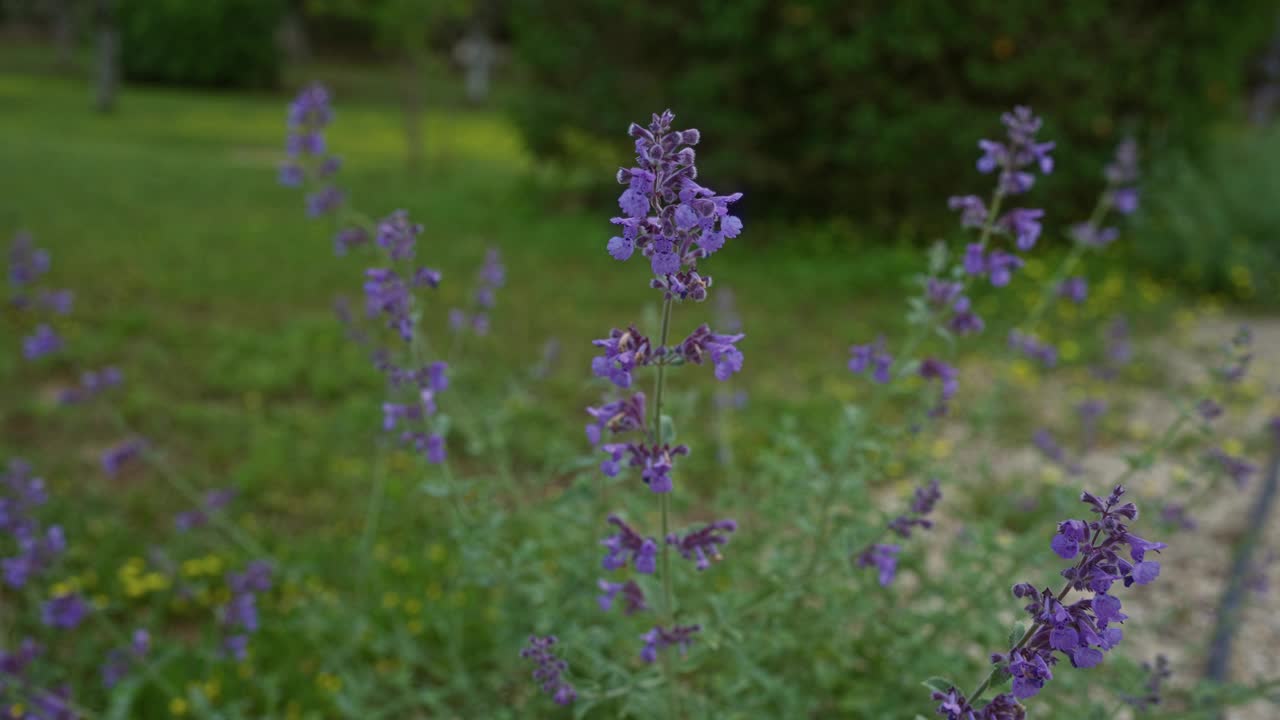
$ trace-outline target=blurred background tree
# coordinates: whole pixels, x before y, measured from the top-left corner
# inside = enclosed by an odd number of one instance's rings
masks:
[[[1030,104],[1052,120],[1045,133],[1070,149],[1049,183],[1078,204],[1052,212],[1086,212],[1107,153],[1124,133],[1138,133],[1148,148],[1197,145],[1209,125],[1240,110],[1248,68],[1267,42],[1275,12],[1274,0],[1075,0],[1049,11],[1039,4],[989,0],[882,3],[875,0],[696,0],[684,3],[637,3],[624,0],[510,0],[509,28],[528,81],[515,112],[518,124],[534,151],[553,157],[572,151],[574,135],[610,137],[653,108],[678,107],[684,120],[717,140],[705,171],[733,187],[747,187],[747,207],[794,216],[846,214],[883,228],[909,218],[930,228],[945,211],[947,195],[975,190],[954,171],[975,161],[973,138],[994,132],[989,118],[1016,103]]]
[[[406,143],[406,160],[411,170],[419,168],[425,156],[423,133],[423,119],[427,73],[430,64],[438,62],[439,54],[432,52],[444,39],[457,34],[458,30],[474,13],[473,0],[313,0],[307,4],[308,12],[317,18],[335,20],[365,27],[377,50],[393,59],[400,68]]]

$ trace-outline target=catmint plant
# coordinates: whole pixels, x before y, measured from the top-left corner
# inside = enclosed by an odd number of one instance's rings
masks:
[[[1058,557],[1075,562],[1060,573],[1067,580],[1059,592],[1025,583],[1013,585],[1012,595],[1029,603],[1025,606],[1030,622],[1006,651],[991,655],[992,670],[973,692],[965,695],[956,688],[935,688],[933,698],[940,703],[936,712],[950,720],[1010,720],[1026,717],[1020,702],[1037,695],[1054,676],[1053,669],[1065,659],[1073,668],[1086,669],[1102,663],[1105,652],[1117,646],[1124,636],[1120,626],[1128,618],[1113,590],[1120,586],[1145,585],[1154,581],[1160,573],[1160,564],[1148,556],[1168,547],[1163,543],[1146,540],[1130,532],[1128,524],[1138,519],[1138,509],[1132,502],[1121,502],[1126,489],[1118,484],[1105,499],[1084,491],[1079,498],[1096,518],[1091,520],[1069,519],[1061,522],[1049,546]],[[992,686],[1012,678],[1012,692],[1001,693],[985,704],[980,704],[985,692]],[[1088,594],[1069,603],[1063,602],[1071,591]]]
[[[678,704],[671,650],[686,653],[703,626],[679,623],[675,613],[673,553],[692,563],[697,571],[707,570],[738,527],[734,520],[720,519],[681,533],[673,529],[671,498],[679,484],[675,463],[691,449],[674,441],[674,422],[662,412],[668,366],[710,364],[716,379],[723,381],[742,369],[744,357],[736,345],[745,335],[718,333],[703,323],[680,341],[672,342],[674,306],[688,299],[699,303],[707,298],[713,279],[701,273],[700,264],[739,235],[744,224],[729,208],[742,194],[721,195],[699,183],[693,146],[701,140],[699,131],[673,129],[674,115],[668,111],[653,115],[647,128],[633,123],[628,131],[635,143],[636,167],[619,169],[616,180],[625,187],[618,201],[623,214],[611,220],[622,232],[607,242],[607,251],[615,260],[626,261],[638,252],[649,261],[650,287],[661,292],[661,325],[654,339],[634,325],[611,330],[607,337],[594,341],[601,353],[592,361],[592,373],[629,393],[586,410],[592,421],[585,427],[588,440],[606,455],[599,468],[608,477],[618,476],[626,469],[638,470],[639,478],[658,499],[661,526],[654,535],[635,528],[616,513],[607,518],[616,531],[602,542],[607,550],[602,566],[612,573],[630,566],[640,575],[657,575],[661,585],[658,620],[644,636],[638,654],[646,664],[661,660],[673,714]],[[627,611],[640,612],[649,606],[638,583],[600,580],[602,607],[612,607],[615,596],[623,595]],[[654,378],[652,398],[631,389],[638,372],[652,367]]]
[[[343,255],[358,247],[369,247],[376,257],[365,271],[363,288],[366,328],[355,329],[356,322],[347,305],[339,305],[339,316],[351,335],[367,348],[375,368],[386,377],[388,396],[382,407],[383,429],[433,464],[444,463],[446,455],[446,421],[438,412],[438,397],[448,388],[448,365],[444,360],[429,361],[426,357],[426,340],[420,327],[422,292],[437,289],[442,279],[440,271],[416,263],[417,243],[424,227],[410,219],[406,210],[397,210],[374,224],[346,207],[346,194],[334,181],[341,164],[335,156],[328,154],[324,132],[334,116],[328,91],[317,83],[302,90],[288,110],[287,161],[281,166],[280,183],[292,187],[308,187],[308,215],[338,215],[335,253]],[[481,276],[490,283],[477,293],[477,302],[492,302],[492,290],[502,283],[503,272],[496,255],[491,255]]]

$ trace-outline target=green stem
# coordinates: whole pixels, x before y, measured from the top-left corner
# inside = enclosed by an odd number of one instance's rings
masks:
[[[1079,263],[1087,249],[1083,243],[1075,242],[1071,250],[1060,265],[1051,279],[1043,288],[1036,304],[1028,315],[1023,327],[1030,333],[1042,319],[1058,289],[1062,281],[1066,279]],[[1109,201],[1109,192],[1104,192],[1098,199],[1088,221],[1089,226],[1097,226],[1102,220],[1110,206]]]
[[[670,493],[661,493],[659,497],[661,518],[661,568],[663,592],[662,610],[665,623],[670,627],[674,625],[674,598],[669,545],[665,542],[670,528]],[[655,379],[654,402],[651,429],[651,437],[654,445],[660,445],[662,441],[662,408],[665,383],[666,355],[664,355],[658,365]],[[670,653],[664,653],[662,660],[663,672],[668,690],[671,718],[679,718],[679,706],[673,666]],[[674,299],[669,297],[664,301],[658,347],[665,349],[668,341]]]

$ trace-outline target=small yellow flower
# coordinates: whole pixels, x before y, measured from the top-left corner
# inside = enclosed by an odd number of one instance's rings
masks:
[[[442,588],[438,582],[433,581],[426,587],[426,596],[428,600],[434,602],[439,600],[443,596],[443,592]]]
[[[423,622],[415,619],[406,624],[406,628],[410,635],[417,636],[421,635],[424,631],[425,627]]]
[[[1063,341],[1059,347],[1059,353],[1063,360],[1069,362],[1076,360],[1080,354],[1080,346],[1073,340],[1068,339]]]
[[[951,441],[940,437],[934,441],[932,448],[932,454],[935,459],[944,459],[949,457],[953,451],[953,445]]]
[[[248,679],[252,677],[254,673],[254,669],[250,662],[242,662],[237,667],[237,673],[240,678],[244,679]]]
[[[290,700],[286,706],[286,720],[300,720],[301,716],[301,705],[295,700]]]
[[[1013,534],[1004,530],[996,532],[995,539],[996,543],[1003,548],[1009,548],[1014,542],[1015,538]]]
[[[444,546],[438,543],[432,543],[427,550],[427,556],[430,561],[437,564],[441,563],[447,558],[447,552]]]
[[[9,715],[13,718],[18,719],[24,717],[25,713],[25,706],[18,702],[17,704],[11,705],[9,709]]]
[[[201,686],[204,695],[211,700],[215,700],[220,694],[221,686],[219,681],[215,678],[207,681]]]
[[[407,574],[411,567],[410,561],[408,559],[405,555],[397,555],[392,562],[392,567],[398,574]]]
[[[420,600],[411,598],[405,601],[404,606],[404,611],[410,615],[417,615],[421,613],[424,607],[423,603]]]
[[[188,711],[189,706],[186,699],[174,697],[169,704],[169,710],[171,714],[176,717],[184,716]]]
[[[905,471],[905,466],[901,461],[894,459],[887,463],[885,467],[885,471],[888,476],[892,478],[899,478]]]
[[[1231,455],[1241,455],[1244,450],[1244,445],[1238,438],[1229,438],[1223,441],[1222,446],[1223,451]]]
[[[389,609],[393,609],[399,605],[400,601],[399,595],[394,592],[388,592],[383,595],[382,602],[384,608]]]
[[[341,688],[342,682],[337,676],[327,672],[321,672],[316,677],[316,684],[318,688],[325,692],[332,693],[336,692]]]
[[[1130,422],[1128,430],[1130,435],[1133,439],[1141,441],[1149,438],[1151,434],[1151,429],[1148,423],[1141,419],[1135,419]]]

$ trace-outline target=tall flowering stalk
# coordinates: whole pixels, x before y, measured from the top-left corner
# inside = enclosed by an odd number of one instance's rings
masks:
[[[1091,668],[1102,662],[1105,652],[1115,647],[1124,635],[1119,626],[1129,617],[1121,611],[1121,602],[1112,592],[1117,584],[1127,587],[1152,583],[1159,575],[1161,565],[1147,555],[1165,549],[1165,543],[1146,540],[1131,532],[1128,525],[1139,517],[1136,504],[1121,501],[1126,489],[1119,483],[1105,499],[1084,491],[1080,499],[1096,517],[1092,520],[1070,519],[1061,522],[1049,546],[1056,555],[1075,563],[1061,572],[1066,581],[1058,593],[1023,582],[1013,586],[1013,596],[1028,601],[1025,608],[1031,622],[1007,651],[991,655],[992,671],[967,697],[956,688],[936,688],[932,698],[940,702],[937,712],[950,720],[1016,720],[1026,717],[1020,701],[1035,696],[1053,676],[1053,668],[1064,659],[1075,668]],[[987,688],[1012,678],[1012,692],[999,694],[983,706],[978,706]],[[1088,594],[1068,604],[1063,602],[1071,591]]]
[[[602,353],[592,361],[592,373],[627,391],[633,387],[634,373],[647,366],[655,369],[652,399],[640,391],[586,410],[592,419],[586,428],[588,439],[606,455],[600,470],[607,476],[617,476],[626,468],[638,469],[641,481],[659,498],[660,528],[657,537],[645,535],[614,513],[607,520],[617,531],[601,543],[608,549],[602,565],[606,571],[620,571],[630,563],[638,574],[658,575],[661,583],[660,621],[644,634],[640,657],[648,664],[661,658],[673,716],[679,712],[670,647],[685,652],[702,628],[697,624],[677,624],[672,554],[694,562],[698,572],[707,569],[738,526],[733,520],[718,520],[680,534],[672,529],[671,496],[676,487],[675,464],[690,448],[674,442],[674,423],[662,413],[668,366],[710,364],[717,379],[723,381],[742,369],[743,356],[737,345],[743,334],[718,334],[704,323],[679,342],[671,343],[673,308],[683,300],[706,300],[713,279],[700,273],[699,264],[741,233],[743,223],[729,210],[742,194],[721,195],[697,182],[694,146],[701,140],[698,130],[673,130],[673,113],[654,114],[647,128],[633,123],[628,130],[635,144],[637,166],[618,170],[616,179],[625,188],[618,201],[623,214],[611,220],[622,232],[607,243],[608,254],[623,262],[638,252],[648,260],[652,276],[648,284],[662,293],[661,325],[655,341],[634,325],[611,331],[608,336],[593,342]],[[602,607],[611,607],[616,596],[622,595],[628,613],[648,609],[641,588],[635,582],[617,583],[601,580]]]

